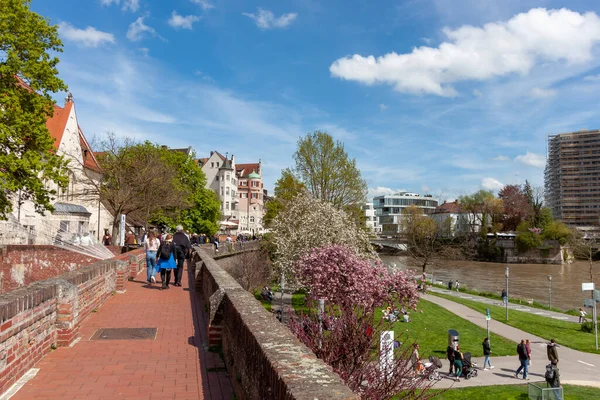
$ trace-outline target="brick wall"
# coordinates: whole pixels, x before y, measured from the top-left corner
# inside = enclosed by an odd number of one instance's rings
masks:
[[[84,266],[88,265],[97,260],[96,258],[74,252],[50,245],[41,245],[37,246],[25,245],[8,245],[0,247],[0,293],[5,293],[30,284],[39,281],[51,278],[66,272],[75,270]]]
[[[196,278],[195,287],[197,291],[201,291],[205,304],[208,308],[208,344],[222,347],[227,367],[237,399],[359,399],[328,366],[320,360],[290,332],[288,328],[276,320],[251,294],[247,292],[205,251],[203,246],[194,248],[192,267]],[[227,255],[235,258],[234,252]]]
[[[98,261],[79,269],[62,274],[53,278],[36,282],[28,286],[0,295],[0,394],[4,393],[17,380],[32,367],[54,346],[68,346],[77,338],[79,324],[95,309],[99,307],[113,294],[125,291],[127,281],[139,273],[145,266],[145,256],[142,249],[117,256],[111,260]]]

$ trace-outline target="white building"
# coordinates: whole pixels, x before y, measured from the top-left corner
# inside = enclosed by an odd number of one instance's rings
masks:
[[[375,210],[372,203],[367,202],[362,208],[363,212],[364,210],[365,225],[367,229],[370,233],[379,234],[381,233],[381,227],[378,222],[376,215]]]
[[[62,190],[52,181],[46,182],[46,189],[57,190],[53,205],[55,211],[42,214],[36,213],[34,203],[28,200],[20,201],[18,193],[13,196],[13,211],[7,221],[2,222],[0,232],[15,232],[11,239],[8,235],[0,235],[0,243],[5,244],[11,243],[16,244],[52,244],[59,230],[62,231],[62,239],[66,240],[77,235],[82,235],[87,232],[98,241],[105,229],[112,229],[112,216],[100,202],[99,194],[90,180],[98,181],[101,177],[100,167],[79,125],[72,95],[69,93],[63,108],[55,104],[53,116],[47,120],[46,125],[54,141],[54,147],[58,155],[62,155],[68,162],[68,186]]]
[[[436,223],[438,227],[440,236],[447,237],[451,237],[469,234],[470,233],[477,233],[481,231],[482,213],[473,213],[462,210],[458,201],[450,202],[444,202],[444,203],[438,206],[430,215]],[[489,224],[491,227],[491,218],[490,218]]]
[[[261,222],[265,212],[262,173],[262,162],[247,164],[235,164],[234,154],[229,158],[216,151],[211,151],[210,157],[198,159],[198,163],[207,177],[207,187],[213,190],[218,196],[221,202],[221,229],[234,234],[240,233],[257,234],[265,232]]]
[[[385,235],[396,235],[400,233],[402,229],[402,214],[404,209],[411,206],[414,206],[422,210],[424,215],[429,214],[438,206],[438,200],[429,195],[422,196],[416,193],[405,192],[401,192],[391,195],[384,195],[373,197],[373,205],[379,226],[381,227],[381,233]]]

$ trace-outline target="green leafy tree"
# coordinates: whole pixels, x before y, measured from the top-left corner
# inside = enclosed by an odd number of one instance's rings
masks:
[[[460,196],[458,200],[461,208],[469,213],[469,221],[471,228],[471,233],[475,234],[477,225],[481,227],[480,233],[483,235],[487,235],[487,231],[489,224],[493,227],[498,227],[497,223],[501,220],[504,208],[502,199],[497,199],[491,191],[480,190],[470,195]]]
[[[533,187],[527,179],[523,187],[523,192],[526,198],[529,205],[529,215],[527,218],[527,220],[531,221],[533,226],[538,227],[543,227],[543,224],[547,222],[547,215],[543,215],[545,209],[551,211],[543,206],[543,199],[544,193],[543,188],[537,187]],[[552,219],[552,215],[550,211],[550,219]]]
[[[293,198],[306,190],[306,185],[300,181],[293,171],[289,168],[283,170],[280,178],[276,181],[274,189],[274,198],[266,202],[265,206],[266,210],[263,221],[266,227],[269,227],[277,215],[285,208],[285,204]]]
[[[572,230],[563,223],[559,221],[552,221],[543,228],[542,237],[546,240],[554,240],[558,241],[562,246],[568,243],[572,235]]]
[[[50,25],[46,19],[30,10],[30,0],[0,0],[0,214],[0,218],[5,219],[12,210],[11,197],[18,196],[18,202],[31,200],[39,213],[52,209],[52,196],[56,192],[46,187],[45,182],[51,181],[64,187],[67,182],[65,161],[54,152],[53,141],[46,127],[46,120],[53,115],[53,102],[51,94],[68,89],[58,75],[57,66],[59,59],[49,53],[62,52],[62,44],[59,38],[56,26]]]
[[[366,199],[367,185],[356,165],[355,159],[350,159],[344,148],[343,144],[339,141],[334,141],[330,135],[324,132],[317,131],[299,139],[297,150],[294,155],[296,165],[295,169],[313,197],[332,203],[337,208],[341,209],[347,206],[363,205]]]

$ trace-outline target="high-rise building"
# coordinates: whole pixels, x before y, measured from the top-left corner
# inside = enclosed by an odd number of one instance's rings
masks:
[[[545,172],[545,200],[547,205],[551,210],[554,218],[558,219],[570,226],[595,226],[599,225],[600,209],[600,130],[587,131],[587,130],[548,136],[548,154]]]

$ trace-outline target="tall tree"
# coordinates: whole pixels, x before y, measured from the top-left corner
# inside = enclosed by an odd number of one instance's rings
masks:
[[[274,198],[265,203],[266,211],[262,221],[268,228],[276,216],[285,208],[285,204],[293,198],[306,190],[306,185],[299,180],[294,171],[289,168],[282,170],[282,176],[276,181],[274,189]]]
[[[540,187],[533,187],[527,179],[523,187],[523,192],[527,199],[530,209],[529,207],[530,214],[528,218],[532,223],[533,226],[543,228],[542,224],[545,222],[542,210],[544,207],[544,189]]]
[[[502,219],[503,227],[504,230],[515,231],[519,223],[531,216],[533,212],[533,208],[529,201],[528,196],[523,191],[520,185],[506,185],[498,192],[498,197],[503,200],[504,210],[504,215]]]
[[[46,120],[53,115],[53,102],[51,94],[68,89],[58,75],[57,66],[59,59],[49,53],[62,52],[62,43],[59,38],[56,26],[50,25],[46,19],[30,10],[30,0],[0,0],[0,181],[0,219],[5,219],[12,209],[11,197],[18,196],[20,201],[31,200],[39,213],[52,209],[52,195],[56,193],[44,183],[50,181],[64,187],[67,182],[64,160],[55,153],[53,146],[54,139],[50,135],[46,126]]]
[[[503,210],[503,203],[501,199],[497,199],[491,191],[480,190],[472,194],[459,197],[459,203],[462,209],[469,213],[469,224],[471,227],[471,231],[474,235],[478,226],[482,228],[480,231],[482,235],[487,234],[488,226],[490,225],[494,226],[494,222],[498,222],[501,217]]]
[[[413,205],[403,209],[402,222],[402,230],[407,242],[407,251],[410,256],[418,262],[423,272],[426,272],[426,267],[431,263],[432,259],[442,251],[442,247],[437,238],[438,234],[438,227],[433,219],[423,214],[422,210]]]
[[[334,141],[330,135],[324,132],[317,131],[299,139],[297,150],[294,155],[296,165],[295,169],[314,197],[331,203],[337,208],[349,206],[363,205],[366,199],[367,185],[363,179],[354,159],[350,159],[344,148],[343,144],[339,141]]]

